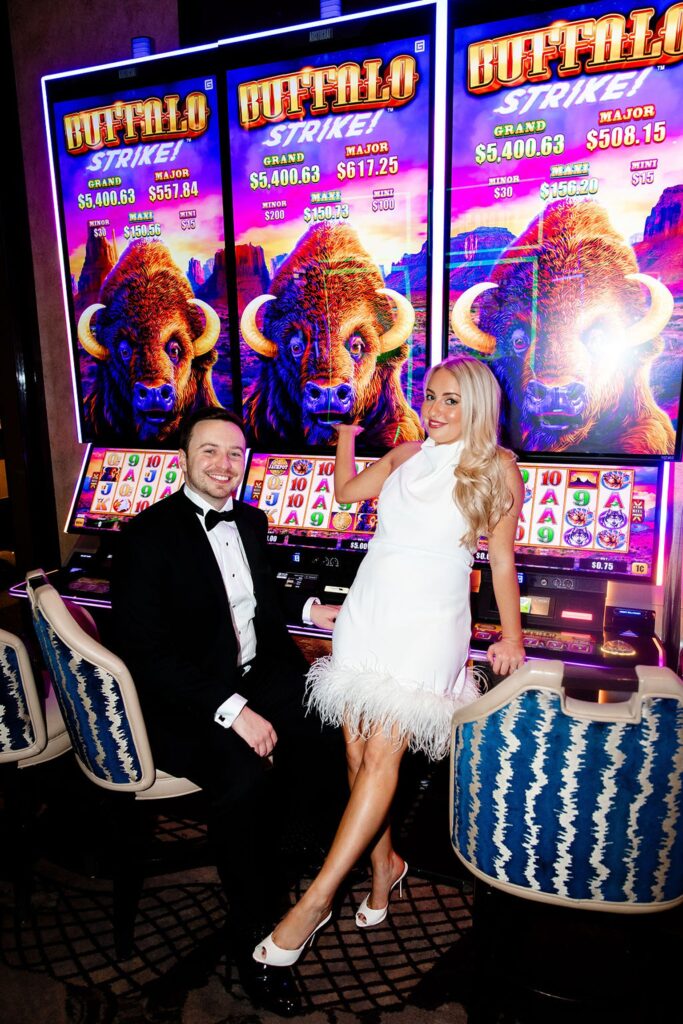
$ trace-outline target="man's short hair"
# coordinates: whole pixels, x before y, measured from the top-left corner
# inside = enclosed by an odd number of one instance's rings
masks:
[[[205,421],[220,421],[229,422],[237,426],[244,435],[245,431],[243,421],[237,414],[228,409],[210,406],[198,409],[186,416],[181,423],[178,436],[178,447],[187,453],[193,430],[198,423]]]

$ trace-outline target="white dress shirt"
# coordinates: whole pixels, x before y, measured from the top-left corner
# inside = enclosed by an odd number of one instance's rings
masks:
[[[256,637],[254,625],[255,603],[252,578],[237,527],[234,522],[218,522],[211,531],[205,531],[217,562],[226,592],[232,621],[238,645],[237,666],[247,665],[256,656]],[[225,728],[230,728],[247,702],[245,697],[236,692],[220,705],[213,719]],[[199,517],[205,530],[205,515],[213,506],[184,483],[184,490],[187,497],[203,514]],[[232,497],[228,499],[220,511],[230,511],[233,506]]]

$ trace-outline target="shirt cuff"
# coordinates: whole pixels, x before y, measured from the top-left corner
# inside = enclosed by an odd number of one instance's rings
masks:
[[[214,721],[222,727],[227,729],[231,727],[243,708],[247,703],[247,699],[238,693],[235,693],[218,707],[214,716]]]
[[[302,621],[304,625],[310,626],[314,625],[311,616],[312,607],[316,604],[321,604],[321,600],[316,597],[311,597],[306,602],[302,611]]]

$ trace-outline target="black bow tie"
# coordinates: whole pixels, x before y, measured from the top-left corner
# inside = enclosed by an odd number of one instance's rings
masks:
[[[231,522],[235,520],[234,509],[227,510],[220,512],[210,508],[205,515],[205,526],[207,531],[211,530],[220,522]]]

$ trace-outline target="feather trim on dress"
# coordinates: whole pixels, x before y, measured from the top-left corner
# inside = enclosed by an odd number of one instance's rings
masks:
[[[389,736],[397,726],[396,740],[399,744],[407,740],[412,751],[423,751],[431,760],[440,760],[449,754],[453,715],[456,709],[472,702],[481,694],[471,672],[467,670],[465,685],[455,694],[436,694],[412,679],[401,680],[376,668],[366,667],[353,668],[338,666],[331,655],[317,660],[308,671],[306,701],[308,708],[316,711],[324,722],[339,727],[344,723],[353,735],[367,739],[380,728]]]

